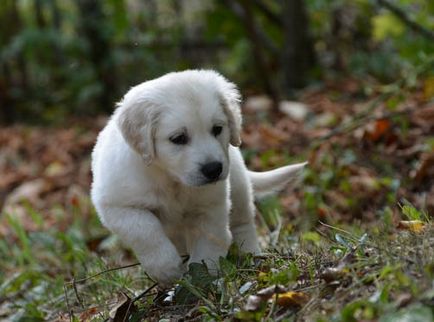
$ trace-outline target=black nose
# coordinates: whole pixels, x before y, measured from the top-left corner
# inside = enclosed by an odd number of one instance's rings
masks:
[[[212,181],[213,181],[217,180],[220,175],[222,171],[222,163],[220,162],[211,162],[206,164],[205,164],[201,167],[201,171],[204,176],[208,179]]]

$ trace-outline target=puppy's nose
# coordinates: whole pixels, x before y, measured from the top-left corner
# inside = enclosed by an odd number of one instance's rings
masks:
[[[222,163],[220,162],[212,162],[204,164],[201,168],[201,171],[204,176],[208,179],[212,181],[213,181],[217,180],[220,175],[222,171]]]

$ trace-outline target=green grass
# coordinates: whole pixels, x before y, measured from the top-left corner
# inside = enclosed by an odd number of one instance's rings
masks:
[[[434,249],[433,228],[426,215],[406,202],[401,205],[403,219],[425,221],[425,228],[419,233],[406,230],[401,231],[390,225],[387,218],[370,227],[352,226],[341,227],[319,224],[315,230],[301,231],[279,219],[279,199],[268,199],[261,204],[264,221],[259,227],[264,241],[275,242],[262,256],[256,257],[241,255],[234,246],[227,257],[220,260],[221,271],[218,277],[210,276],[205,267],[199,264],[191,266],[189,272],[177,285],[173,302],[164,303],[164,294],[151,287],[153,283],[138,266],[110,269],[134,263],[135,259],[104,231],[94,215],[87,223],[76,217],[67,227],[42,229],[41,215],[34,212],[28,218],[35,223],[35,231],[27,231],[21,223],[11,215],[4,215],[0,218],[8,223],[11,233],[0,241],[0,318],[12,321],[41,321],[59,318],[63,319],[104,321],[109,318],[109,312],[120,314],[129,308],[128,321],[176,319],[182,318],[207,321],[234,319],[250,321],[293,321],[297,320],[320,321],[431,321],[433,317],[434,291]],[[259,304],[254,311],[246,310],[246,303],[263,288],[280,284],[285,290],[303,293],[307,301],[282,306],[275,303],[277,292]],[[132,301],[146,289],[147,294],[139,299]],[[121,292],[133,300],[121,298]]]

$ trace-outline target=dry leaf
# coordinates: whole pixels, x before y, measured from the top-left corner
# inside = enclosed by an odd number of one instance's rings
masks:
[[[321,272],[320,277],[328,283],[330,283],[334,281],[342,279],[348,273],[348,269],[347,269],[343,267],[330,267],[325,269],[324,269],[322,273]]]
[[[426,100],[430,100],[433,96],[434,98],[434,77],[432,76],[425,79],[424,86],[424,95]]]
[[[434,126],[434,105],[433,105],[426,107],[418,109],[417,109],[413,115],[412,120],[417,124],[421,126]]]
[[[380,119],[373,122],[375,123],[370,123],[367,127],[364,134],[365,134],[365,138],[373,142],[375,142],[382,138],[391,128],[391,122],[387,119]]]
[[[128,295],[123,292],[121,292],[118,297],[117,302],[114,306],[110,311],[109,313],[110,321],[115,322],[119,322],[128,321],[128,315],[132,312],[136,310],[136,308],[134,304],[128,296]]]
[[[282,294],[277,295],[276,302],[279,306],[288,307],[301,306],[305,305],[308,301],[310,297],[306,294],[302,292],[293,291],[289,291]]]
[[[430,177],[434,171],[434,153],[425,153],[427,154],[422,154],[420,163],[416,170],[412,174],[416,182],[419,183],[425,178],[430,178]]]
[[[399,222],[397,227],[398,229],[407,230],[417,233],[419,233],[423,231],[425,227],[425,223],[423,221],[417,220],[412,220],[410,221],[401,221]]]
[[[91,307],[82,312],[79,316],[79,321],[90,321],[98,315],[101,313],[100,309],[96,307]]]
[[[244,308],[244,310],[249,311],[256,311],[260,309],[262,305],[262,304],[266,302],[266,299],[263,299],[262,297],[255,295],[250,295],[247,300],[247,302]]]
[[[277,294],[281,294],[287,292],[287,291],[283,286],[279,285],[274,285],[269,287],[259,290],[256,295],[250,295],[247,300],[247,302],[244,308],[247,311],[256,311],[260,309],[262,305],[266,303],[273,295]]]

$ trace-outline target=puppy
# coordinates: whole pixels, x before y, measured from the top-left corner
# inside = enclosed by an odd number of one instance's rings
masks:
[[[211,272],[216,272],[219,256],[225,256],[231,243],[236,242],[242,251],[256,253],[260,252],[254,220],[254,193],[261,195],[281,188],[304,167],[304,163],[283,167],[272,171],[259,173],[247,171],[239,149],[241,124],[240,95],[236,87],[216,72],[207,70],[188,70],[181,72],[171,73],[154,80],[148,81],[132,88],[121,101],[109,122],[99,135],[92,156],[93,181],[91,196],[102,223],[132,249],[146,272],[160,283],[166,285],[181,277],[186,268],[181,256],[189,254],[189,262],[205,262]]]

